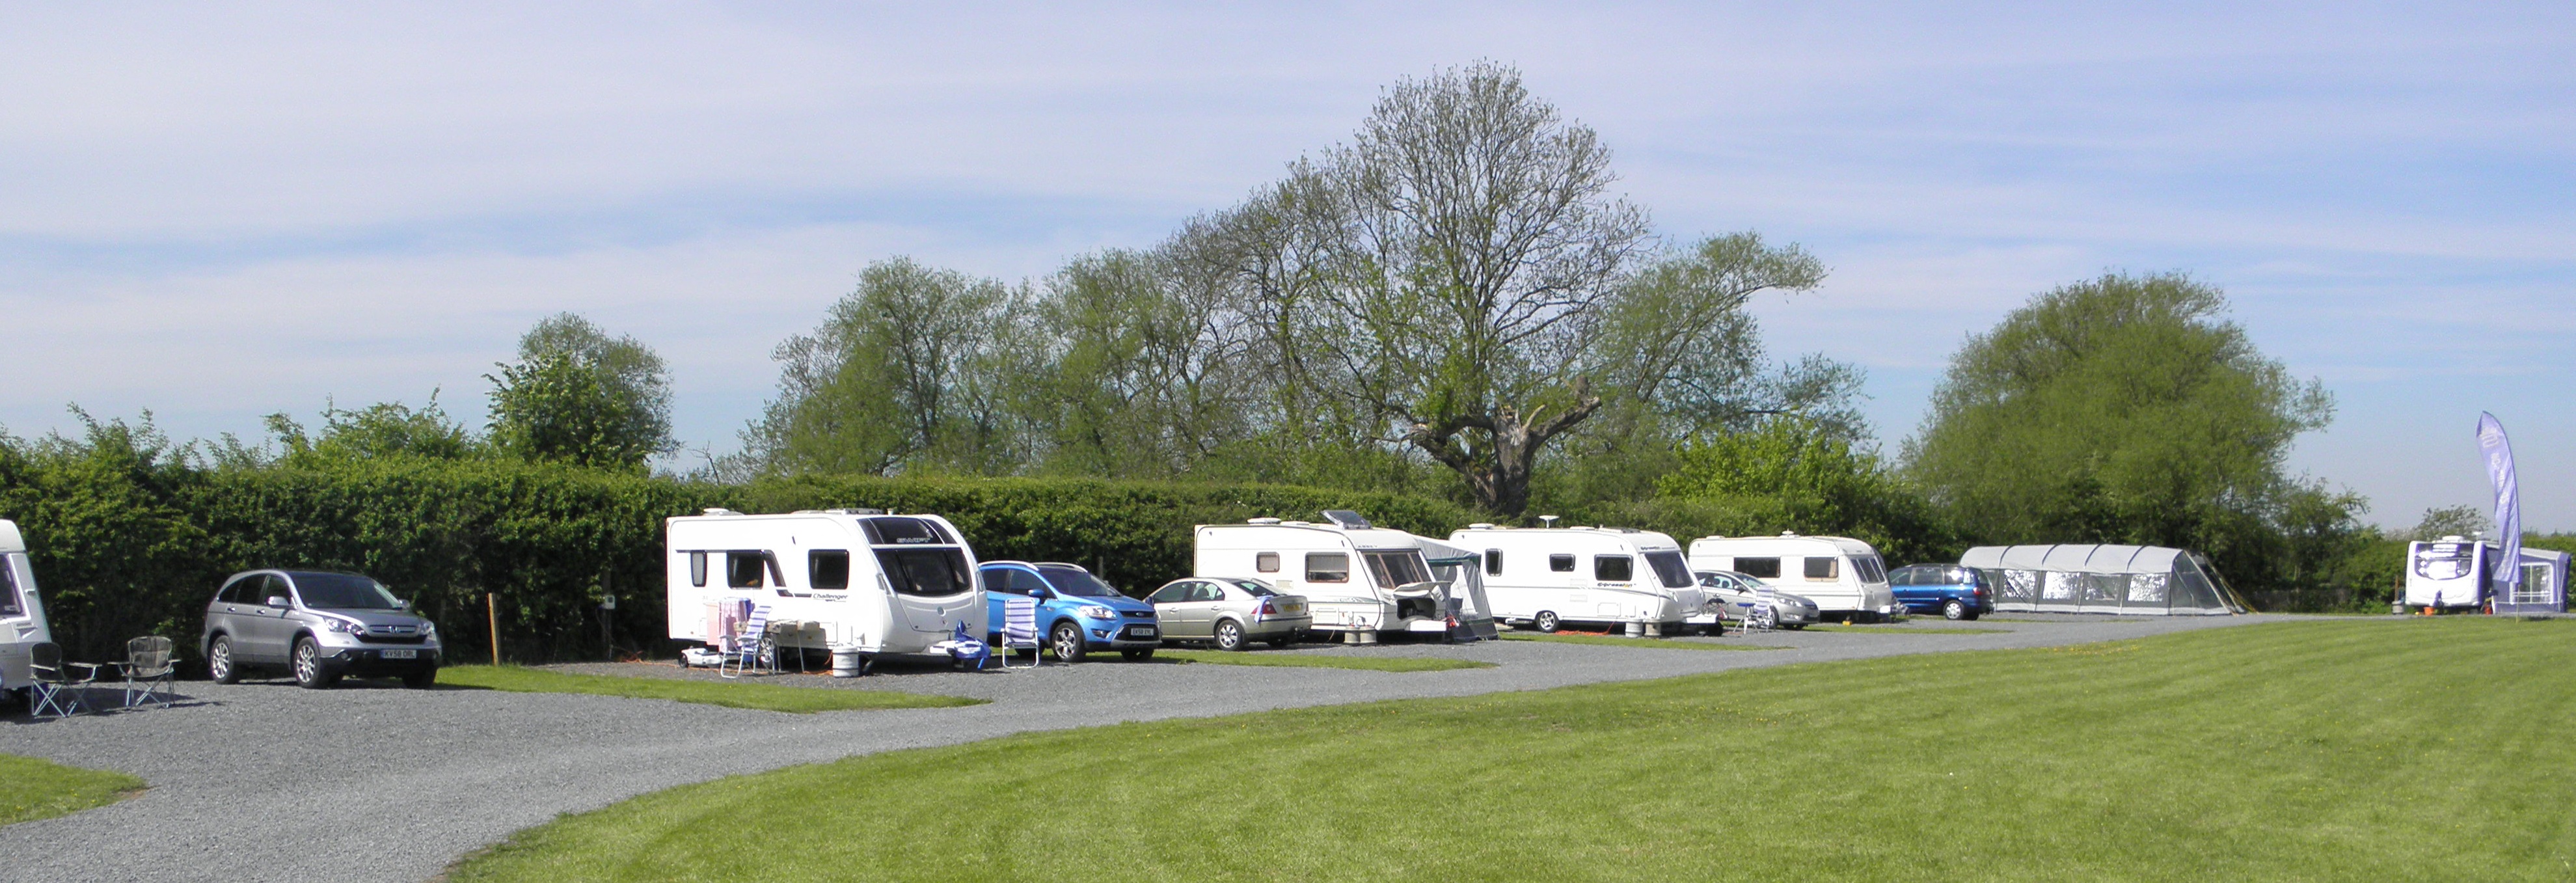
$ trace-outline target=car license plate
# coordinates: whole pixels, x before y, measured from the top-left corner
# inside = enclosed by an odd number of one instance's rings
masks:
[[[409,649],[389,649],[381,652],[382,658],[387,659],[416,659],[417,651]]]
[[[1158,628],[1151,626],[1130,626],[1127,631],[1127,636],[1131,638],[1153,638],[1158,636]]]

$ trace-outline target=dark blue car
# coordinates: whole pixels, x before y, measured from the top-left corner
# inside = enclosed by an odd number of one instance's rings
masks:
[[[1918,564],[1899,568],[1889,573],[1890,586],[1897,602],[1910,612],[1921,613],[1938,612],[1950,620],[1973,620],[1984,614],[1993,612],[1993,593],[1978,570],[1954,564]]]
[[[1127,597],[1079,565],[1054,562],[988,561],[978,567],[987,602],[989,627],[996,647],[1005,619],[1005,599],[1015,595],[1037,598],[1037,635],[1061,662],[1079,662],[1089,650],[1115,650],[1131,661],[1150,659],[1163,638],[1153,605]]]

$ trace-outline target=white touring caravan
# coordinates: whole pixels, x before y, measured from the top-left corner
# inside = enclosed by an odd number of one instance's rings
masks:
[[[712,644],[731,632],[754,605],[767,605],[771,632],[781,649],[852,650],[862,655],[930,653],[932,644],[948,639],[962,622],[971,637],[986,634],[986,606],[976,584],[977,558],[952,524],[937,515],[893,515],[870,509],[842,509],[755,516],[711,508],[704,515],[666,518],[666,577],[669,637]]]
[[[1667,534],[1612,527],[1516,528],[1479,523],[1451,533],[1449,543],[1481,552],[1487,593],[1493,601],[1497,620],[1553,632],[1562,624],[1638,625],[1641,633],[1681,634],[1687,617],[1701,613],[1706,600],[1677,542]]]
[[[21,533],[13,522],[0,519],[0,690],[17,690],[31,686],[30,653],[33,645],[53,641]]]
[[[1898,610],[1882,559],[1868,543],[1844,537],[1806,536],[1785,532],[1777,536],[1747,537],[1709,536],[1692,541],[1688,558],[1693,569],[1730,570],[1761,578],[1783,591],[1813,600],[1821,614],[1829,618],[1877,619],[1891,616]]]
[[[1473,600],[1435,576],[1417,536],[1398,530],[1378,528],[1349,510],[1326,510],[1324,524],[1259,517],[1242,524],[1197,525],[1192,576],[1250,578],[1270,583],[1283,593],[1306,597],[1316,632],[1339,633],[1355,642],[1373,642],[1384,633],[1412,633],[1445,637],[1477,616]]]

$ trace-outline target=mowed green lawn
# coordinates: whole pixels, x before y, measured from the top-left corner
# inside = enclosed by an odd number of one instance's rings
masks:
[[[62,815],[111,803],[146,787],[143,780],[127,774],[60,765],[43,759],[0,754],[0,825]]]
[[[815,686],[792,686],[768,681],[797,676],[778,675],[714,681],[636,676],[607,676],[557,672],[514,666],[465,665],[441,667],[438,674],[440,685],[448,687],[543,693],[576,693],[679,701],[739,708],[797,713],[895,708],[946,707],[984,704],[987,700],[949,696]]]
[[[2570,879],[2576,862],[2576,623],[2449,619],[2277,623],[2061,649],[1940,654],[1448,700],[1393,702],[1035,734],[774,771],[666,791],[534,828],[457,868],[455,880],[872,879],[1385,879],[1584,880],[1771,879],[2185,880]]]

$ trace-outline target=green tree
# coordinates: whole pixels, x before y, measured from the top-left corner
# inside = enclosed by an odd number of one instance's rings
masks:
[[[518,362],[498,365],[500,375],[485,375],[492,384],[488,439],[495,448],[529,461],[560,461],[600,468],[642,471],[651,457],[677,449],[670,430],[670,387],[663,360],[648,347],[631,337],[611,337],[581,316],[565,313],[543,319],[521,338]]]
[[[1682,412],[1726,413],[1742,400],[1750,325],[1741,308],[1756,291],[1812,289],[1823,266],[1796,246],[1771,247],[1752,234],[1716,237],[1669,256],[1656,249],[1644,211],[1610,192],[1616,178],[1595,133],[1530,95],[1510,67],[1482,64],[1396,84],[1383,96],[1350,143],[1292,167],[1290,178],[1224,216],[1252,302],[1248,315],[1276,345],[1274,377],[1337,406],[1306,411],[1348,426],[1364,442],[1405,445],[1461,475],[1478,507],[1506,516],[1525,510],[1534,466],[1550,444],[1619,400],[1662,406],[1689,400]]]
[[[308,436],[306,428],[283,411],[264,418],[270,433],[284,448],[284,458],[288,463],[409,456],[436,459],[461,459],[475,454],[478,442],[462,425],[451,419],[437,402],[435,390],[425,406],[415,409],[398,402],[380,403],[355,410],[344,410],[326,403],[319,437]],[[215,455],[218,462],[228,465],[265,465],[242,455],[237,448],[217,444]]]
[[[1000,282],[927,267],[900,257],[865,267],[858,288],[832,306],[823,325],[812,334],[789,338],[773,355],[783,366],[780,394],[745,434],[746,445],[762,470],[776,473],[877,474],[924,471],[987,474],[1011,471],[1032,458],[1014,408],[1015,385],[1031,374],[1033,356],[1021,348],[1022,295]]]
[[[1735,504],[1737,509],[1775,513],[1763,530],[1794,530],[1802,533],[1851,535],[1869,542],[1894,561],[1927,560],[1951,555],[1953,543],[1931,511],[1929,501],[1871,450],[1857,447],[1842,428],[1822,421],[1786,415],[1764,420],[1751,429],[1707,433],[1679,447],[1677,468],[1657,479],[1656,490],[1661,497]]]
[[[1953,357],[1920,433],[1903,451],[1907,468],[1968,537],[1983,542],[2119,542],[2189,547],[2207,551],[2233,576],[2251,583],[2273,568],[2264,555],[2284,549],[2290,522],[2338,530],[2362,502],[2284,476],[2283,461],[2295,436],[2327,425],[2333,401],[2317,381],[2298,382],[2281,363],[2262,356],[2240,326],[2223,320],[2226,301],[2220,290],[2177,274],[2111,275],[2042,293],[1987,333],[1971,337]]]

